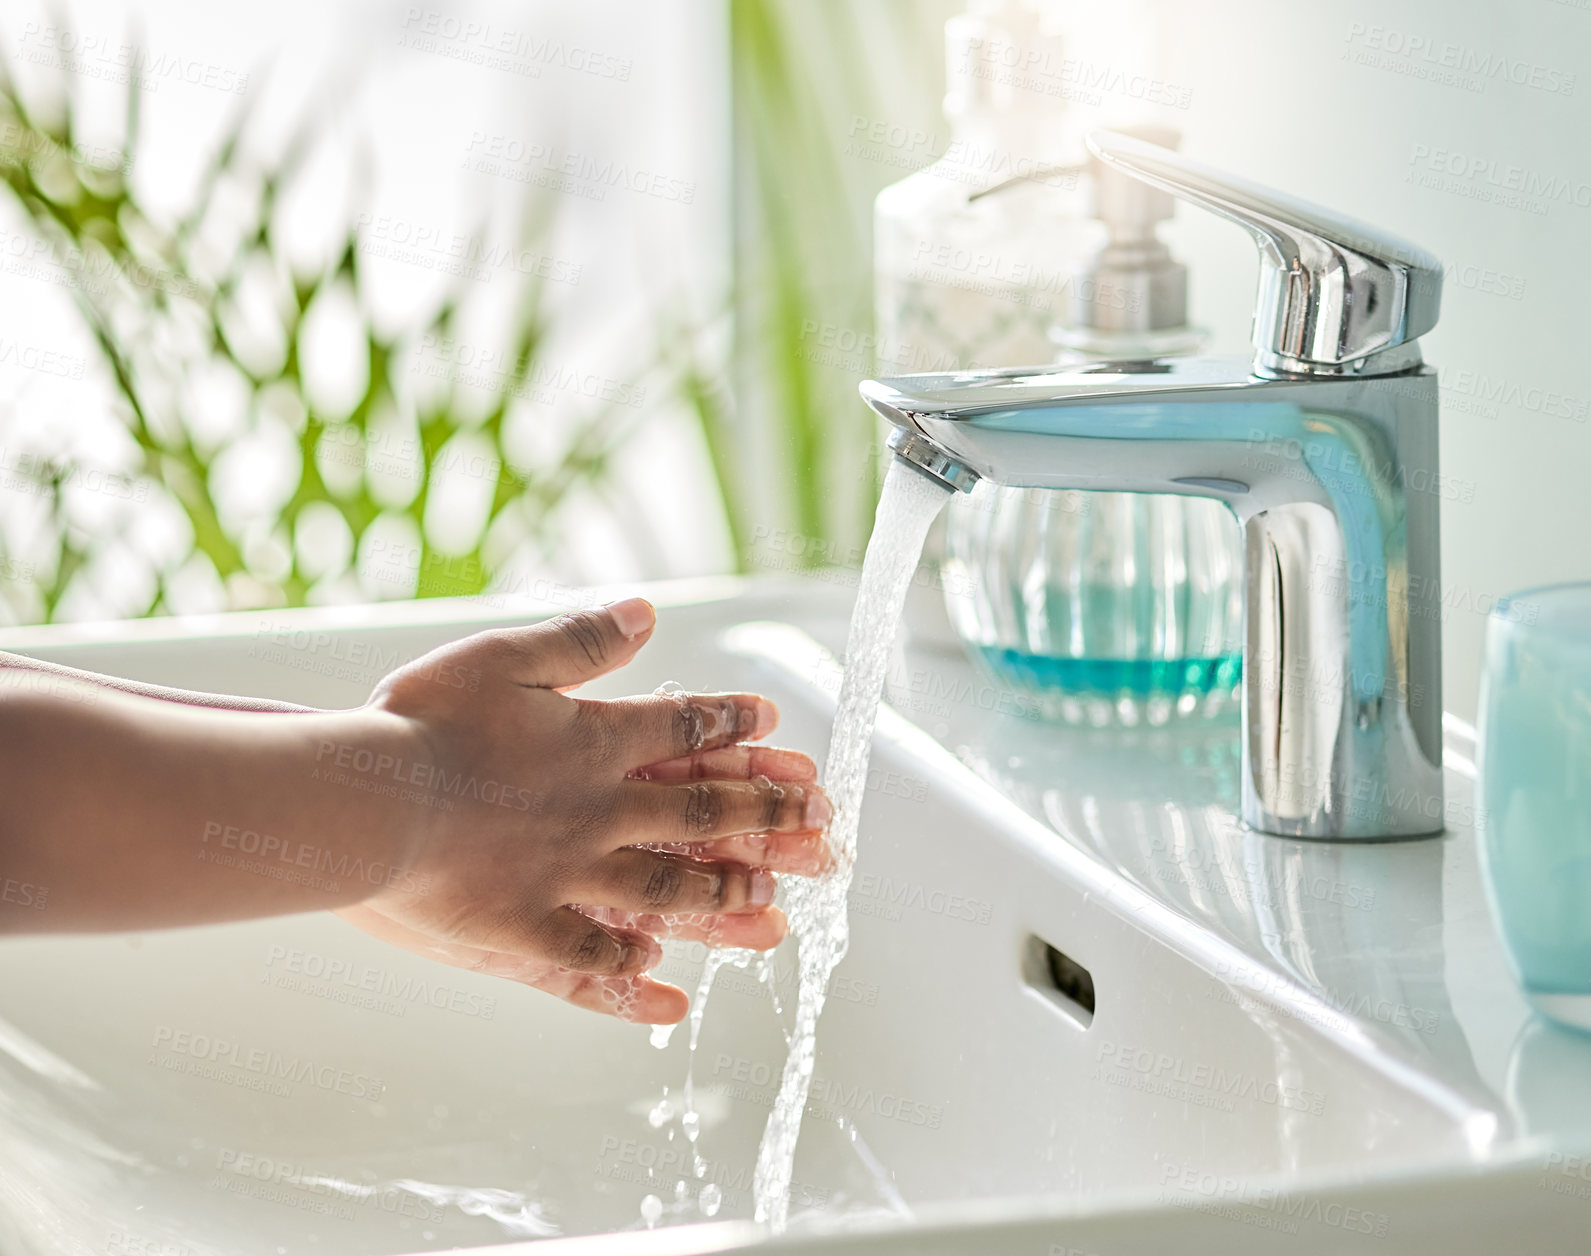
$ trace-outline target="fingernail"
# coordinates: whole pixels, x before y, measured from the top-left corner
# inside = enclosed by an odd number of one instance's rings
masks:
[[[764,699],[759,701],[756,713],[756,722],[753,737],[760,738],[773,731],[778,722],[778,709],[773,703]]]
[[[815,791],[809,791],[806,796],[803,814],[803,821],[806,828],[813,829],[822,829],[832,817],[832,807],[825,794]]]
[[[632,639],[652,627],[655,622],[655,611],[645,599],[637,598],[630,598],[610,604],[607,608],[611,616],[621,632],[627,639]]]
[[[774,874],[764,869],[755,869],[750,872],[748,902],[755,907],[763,907],[773,902],[776,888],[776,878]]]
[[[643,971],[649,966],[651,948],[642,946],[634,943],[626,944],[623,962],[622,971],[628,973],[636,971]]]

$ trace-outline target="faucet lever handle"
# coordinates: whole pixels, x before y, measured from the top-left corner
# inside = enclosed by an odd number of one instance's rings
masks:
[[[1087,138],[1088,147],[1104,164],[1237,223],[1252,234],[1261,253],[1260,280],[1253,326],[1257,371],[1264,374],[1374,374],[1400,371],[1419,361],[1417,348],[1386,354],[1414,342],[1438,322],[1443,266],[1432,254],[1395,236],[1304,200],[1196,162],[1177,152],[1119,133],[1095,130]]]

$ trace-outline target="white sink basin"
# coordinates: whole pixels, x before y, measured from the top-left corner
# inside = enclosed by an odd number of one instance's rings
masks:
[[[903,1251],[1155,1251],[1168,1233],[1189,1250],[1260,1250],[1286,1232],[1290,1251],[1383,1245],[1448,1224],[1450,1251],[1487,1234],[1464,1210],[1529,1217],[1545,1251],[1556,1215],[1576,1235],[1575,1175],[1568,1150],[1591,1142],[1591,1044],[1535,1023],[1509,982],[1480,899],[1468,830],[1469,780],[1450,770],[1449,837],[1420,843],[1352,847],[1291,842],[1244,832],[1235,820],[1236,726],[1113,735],[1065,732],[1016,719],[957,657],[914,654],[904,660],[878,735],[851,906],[853,938],[821,1027],[818,1072],[795,1171],[793,1244]],[[637,1252],[717,1250],[761,1239],[748,1226],[751,1169],[783,1059],[794,959],[788,942],[771,963],[784,1018],[752,971],[720,972],[693,1064],[701,1133],[694,1151],[658,1101],[678,1097],[690,1064],[685,1026],[659,1051],[645,1029],[603,1020],[521,987],[430,964],[377,943],[327,916],[132,936],[24,939],[0,945],[8,1027],[0,1038],[0,1250],[184,1253],[417,1252],[549,1236],[603,1235],[589,1250],[620,1251],[612,1231],[641,1231],[644,1198],[661,1200],[660,1230],[633,1238]],[[510,613],[459,603],[4,634],[0,646],[164,683],[348,706],[394,663]],[[591,693],[647,692],[662,681],[768,692],[785,713],[777,741],[822,756],[839,673],[823,646],[843,637],[847,597],[833,588],[717,584],[658,590],[662,626],[638,662]],[[676,948],[663,973],[693,989],[703,952]],[[703,1223],[702,1187],[717,1187],[713,1225]]]

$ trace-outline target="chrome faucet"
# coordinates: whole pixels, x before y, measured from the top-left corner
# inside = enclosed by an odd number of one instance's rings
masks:
[[[1443,826],[1439,557],[1438,401],[1436,372],[1422,364],[1417,339],[1437,321],[1443,268],[1432,255],[1368,226],[1124,135],[1094,133],[1087,142],[1100,162],[1246,227],[1261,249],[1253,360],[1190,358],[902,376],[862,383],[862,397],[895,425],[889,447],[919,470],[965,492],[981,477],[1009,486],[1199,495],[1225,501],[1243,528],[1246,550],[1242,817],[1252,828],[1278,835],[1339,840],[1402,838],[1439,833]]]

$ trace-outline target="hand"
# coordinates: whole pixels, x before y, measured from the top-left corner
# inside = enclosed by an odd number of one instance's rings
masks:
[[[777,871],[814,875],[829,863],[822,831],[831,813],[810,758],[797,752],[743,744],[767,736],[778,722],[774,704],[754,694],[678,694],[603,700],[571,699],[566,692],[627,663],[649,638],[656,619],[650,604],[636,598],[599,611],[571,614],[533,627],[487,631],[441,648],[392,673],[379,684],[365,710],[386,724],[398,717],[408,733],[409,763],[397,772],[416,789],[405,879],[339,914],[373,935],[430,958],[533,985],[583,1007],[644,1023],[674,1023],[689,1009],[685,993],[644,975],[661,957],[659,936],[764,950],[777,945],[787,931],[784,916],[772,905]]]

